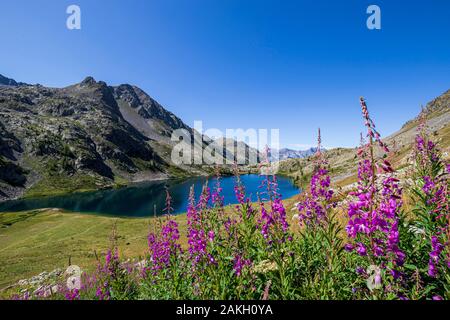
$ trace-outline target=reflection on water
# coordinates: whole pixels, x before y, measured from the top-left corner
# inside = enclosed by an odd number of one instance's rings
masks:
[[[149,182],[132,185],[124,188],[72,194],[61,196],[9,201],[0,203],[0,212],[11,212],[45,208],[58,208],[78,212],[92,213],[116,216],[143,217],[153,215],[155,205],[157,214],[161,214],[165,204],[165,187],[167,186],[173,199],[173,207],[176,213],[186,212],[190,187],[194,185],[197,200],[203,185],[208,178],[202,177],[179,181],[174,180]],[[259,187],[263,178],[257,175],[242,175],[241,180],[247,190],[247,194],[253,201],[257,200],[257,193],[262,191]],[[225,204],[236,203],[234,192],[234,177],[221,177],[222,194]],[[291,197],[299,192],[290,179],[283,177],[278,177],[279,191],[284,198]],[[215,178],[209,178],[209,183],[211,188],[215,182]]]

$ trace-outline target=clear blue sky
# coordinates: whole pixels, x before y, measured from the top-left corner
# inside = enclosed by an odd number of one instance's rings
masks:
[[[358,99],[361,95],[366,97],[373,117],[383,135],[390,134],[419,112],[420,106],[450,88],[450,0],[402,1],[360,0],[326,1],[168,0],[131,0],[125,1],[59,0],[29,1],[0,1],[0,73],[20,81],[59,87],[78,82],[88,75],[112,84],[129,83],[139,86],[192,127],[194,120],[203,120],[205,128],[279,128],[282,146],[293,147],[315,144],[316,128],[322,127],[324,146],[353,146],[357,144],[362,126]],[[82,12],[82,29],[71,31],[66,28],[66,7],[71,4],[80,5]],[[366,7],[371,4],[380,5],[382,15],[382,29],[370,31],[366,27]]]

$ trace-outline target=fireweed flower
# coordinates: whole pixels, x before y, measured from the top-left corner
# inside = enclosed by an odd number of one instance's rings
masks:
[[[102,268],[103,272],[109,275],[114,275],[119,264],[120,263],[118,254],[118,250],[115,246],[114,248],[108,250],[106,255],[105,258],[105,263]]]
[[[309,193],[305,192],[303,200],[296,205],[299,212],[299,223],[312,227],[323,225],[327,222],[328,218],[327,213],[329,209],[336,207],[336,203],[332,201],[332,199],[334,192],[330,187],[331,181],[330,177],[326,168],[327,162],[323,156],[321,150],[321,134],[319,128],[318,133],[318,147],[315,156],[314,171],[310,183]]]
[[[444,245],[440,243],[440,239],[436,236],[432,236],[432,241],[431,239],[432,246],[432,250],[429,255],[430,256],[428,274],[432,277],[436,277],[437,275],[437,265],[439,262],[441,253],[444,249]]]
[[[263,155],[263,159],[258,165],[260,172],[260,176],[264,177],[259,187],[260,191],[258,196],[260,200],[265,201],[271,201],[276,198],[281,196],[278,192],[278,185],[275,174],[270,174],[271,162],[269,156],[270,152],[270,148],[266,145]]]
[[[107,252],[104,265],[99,265],[97,269],[97,284],[96,295],[97,299],[102,300],[109,300],[111,296],[110,286],[109,286],[112,281],[117,278],[120,271],[120,262],[118,253],[118,249],[115,243],[112,246]],[[113,234],[111,238],[115,241],[114,239],[115,235],[115,231],[113,229]]]
[[[171,261],[171,258],[177,256],[177,254],[181,252],[181,248],[178,242],[180,236],[179,235],[178,225],[173,219],[169,218],[162,226],[161,231],[159,235],[153,234],[155,233],[150,233],[148,237],[148,244],[150,256],[151,265],[151,269],[154,271],[160,270],[168,267]]]
[[[221,195],[222,189],[220,182],[220,173],[217,169],[216,174],[216,180],[215,187],[211,196],[211,200],[212,202],[216,208],[222,208],[224,203],[224,196]]]
[[[74,289],[70,291],[67,291],[65,294],[65,299],[68,300],[75,300],[79,299],[80,296],[79,291],[78,289]]]
[[[382,142],[373,122],[370,117],[365,101],[361,97],[361,105],[366,127],[369,143],[360,147],[357,153],[360,159],[358,167],[358,187],[356,192],[351,193],[355,200],[349,203],[348,210],[349,220],[346,229],[348,237],[355,240],[356,245],[349,244],[345,249],[355,251],[360,256],[365,257],[371,264],[388,270],[392,273],[397,274],[395,269],[403,264],[405,256],[399,247],[399,236],[398,229],[399,215],[402,204],[402,190],[399,185],[399,180],[393,176],[393,169],[388,161],[384,160],[381,165],[377,165],[374,154],[374,141],[386,152],[390,152],[388,147]],[[386,174],[379,185],[378,181],[377,168]]]
[[[260,205],[261,214],[258,224],[262,235],[269,245],[271,245],[275,242],[282,243],[288,240],[288,232],[289,226],[286,217],[286,211],[281,198],[277,192],[272,189],[277,189],[276,176],[265,176],[265,185],[268,186],[267,193],[274,197],[268,204],[269,209],[266,209],[266,204],[261,202]]]
[[[90,275],[85,273],[83,273],[82,277],[81,286],[79,291],[82,292],[89,290],[95,287],[95,286],[97,282],[97,275],[94,273]]]
[[[242,183],[240,178],[239,169],[236,163],[234,163],[233,170],[235,177],[234,193],[238,203],[235,207],[236,210],[239,211],[240,217],[242,221],[248,221],[256,213],[252,206],[250,197],[246,197],[245,187]]]
[[[424,109],[420,116],[420,122],[415,140],[414,152],[415,174],[416,185],[414,194],[420,195],[418,199],[422,205],[415,209],[419,214],[419,219],[420,225],[424,227],[426,237],[430,240],[430,248],[428,266],[428,275],[434,278],[438,277],[439,273],[448,269],[450,265],[450,255],[449,244],[450,232],[449,223],[450,219],[449,206],[449,194],[448,190],[449,186],[449,164],[444,164],[441,159],[441,155],[436,145],[429,137],[426,126],[426,113]]]
[[[151,270],[155,273],[159,270],[167,268],[175,257],[182,252],[181,246],[178,242],[180,237],[178,223],[173,218],[171,214],[173,210],[172,205],[172,199],[166,187],[166,206],[164,210],[166,214],[163,219],[164,220],[159,231],[157,232],[153,232],[148,235],[148,247],[150,256]]]
[[[220,207],[223,198],[220,194],[220,183],[217,183],[212,197],[210,189],[207,185],[204,186],[197,205],[195,203],[195,196],[193,187],[191,187],[188,209],[187,208],[188,238],[189,253],[193,267],[196,267],[199,262],[204,261],[208,264],[216,264],[216,260],[212,253],[208,251],[208,243],[214,242],[217,235],[212,229],[209,221],[211,210],[209,206],[209,203],[211,199]]]
[[[441,158],[439,151],[433,141],[429,138],[427,133],[426,116],[426,112],[423,110],[419,118],[419,123],[415,140],[415,144],[413,152],[415,163],[416,170],[421,177],[428,176],[428,182],[431,182],[436,175],[436,167],[440,166]]]
[[[243,269],[244,268],[247,266],[251,266],[251,260],[247,259],[244,259],[241,255],[237,254],[234,258],[233,265],[233,269],[235,273],[236,276],[240,276]]]
[[[240,184],[240,180],[239,182],[237,182],[234,188],[235,195],[237,200],[239,204],[244,204],[245,200],[245,190],[241,183]]]
[[[286,211],[282,202],[281,196],[278,192],[278,185],[276,175],[263,174],[264,178],[259,188],[263,191],[259,194],[260,208],[260,216],[257,223],[261,234],[266,241],[268,245],[272,245],[275,243],[284,243],[288,238],[288,232],[289,226],[286,217]],[[266,146],[264,159],[262,163],[260,163],[260,171],[263,172],[265,167],[269,167],[271,166],[269,158],[270,149]],[[267,200],[267,203],[262,202]]]
[[[206,247],[206,243],[203,231],[202,232],[201,225],[202,223],[199,211],[198,211],[195,203],[195,199],[194,186],[192,186],[190,190],[189,201],[187,212],[188,234],[188,238],[189,252],[192,259],[193,257],[193,264],[195,264],[205,252]]]
[[[422,189],[426,194],[430,194],[433,189],[435,188],[435,184],[429,176],[425,176],[423,177],[424,183]]]

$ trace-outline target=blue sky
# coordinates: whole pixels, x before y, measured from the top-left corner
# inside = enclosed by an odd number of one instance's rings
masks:
[[[0,73],[20,81],[60,87],[79,82],[89,74],[110,84],[131,83],[139,86],[192,127],[194,120],[202,120],[204,128],[280,128],[281,146],[302,148],[315,144],[316,127],[322,127],[324,146],[353,146],[358,144],[359,132],[363,130],[358,101],[359,96],[365,96],[371,113],[382,135],[388,135],[418,113],[420,106],[450,88],[450,0],[408,1],[352,0],[340,1],[166,0],[90,1],[70,0],[29,1],[0,1]],[[82,14],[82,30],[66,29],[66,7],[71,4],[80,5]],[[366,26],[366,9],[371,3],[381,7],[381,30],[368,30]]]

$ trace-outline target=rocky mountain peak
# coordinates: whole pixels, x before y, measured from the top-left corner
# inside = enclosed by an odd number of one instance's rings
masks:
[[[15,86],[19,85],[18,84],[15,80],[8,78],[0,74],[0,85]]]
[[[91,86],[96,84],[97,83],[95,79],[91,76],[89,76],[85,78],[80,84],[80,86]]]

